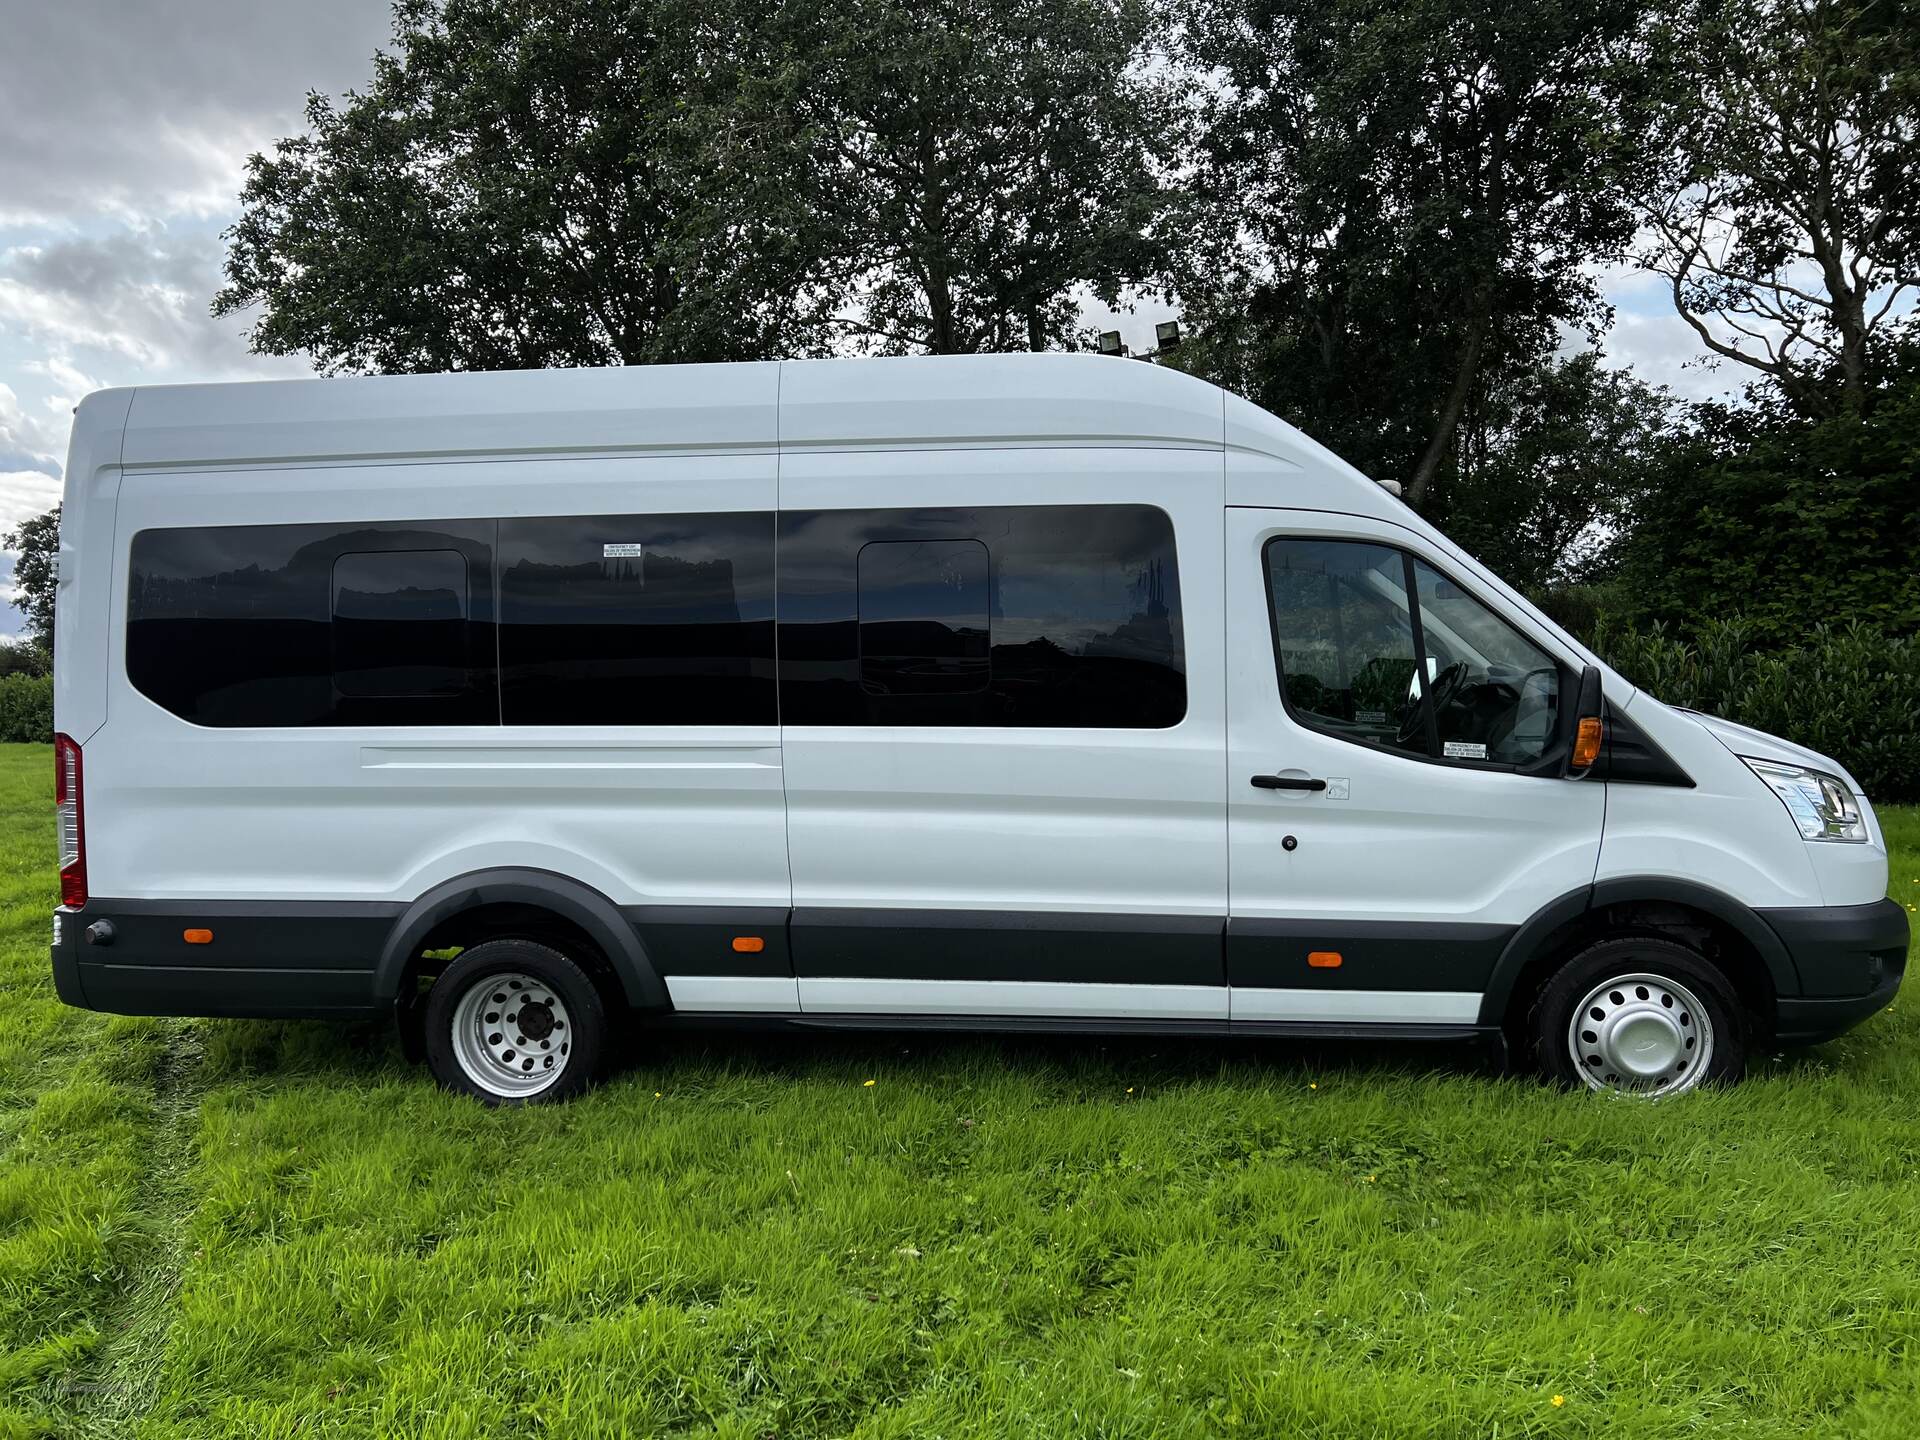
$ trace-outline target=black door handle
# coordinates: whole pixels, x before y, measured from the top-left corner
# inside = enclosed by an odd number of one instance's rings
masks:
[[[1297,778],[1275,775],[1254,775],[1251,779],[1252,785],[1261,789],[1318,792],[1323,791],[1327,788],[1327,780],[1316,778]]]

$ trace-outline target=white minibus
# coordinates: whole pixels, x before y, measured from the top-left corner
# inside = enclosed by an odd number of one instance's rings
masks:
[[[754,1021],[814,1026],[1490,1039],[1564,1084],[1648,1097],[1738,1078],[1755,1047],[1832,1038],[1891,1000],[1908,943],[1875,813],[1841,764],[1783,739],[1660,704],[1377,484],[1246,400],[1174,370],[1102,356],[1012,355],[414,376],[104,390],[78,407],[66,475],[56,611],[56,748],[62,887],[51,958],[59,995],[76,1007],[153,1016],[393,1017],[442,1083],[493,1104],[559,1099],[589,1084],[617,1026]]]

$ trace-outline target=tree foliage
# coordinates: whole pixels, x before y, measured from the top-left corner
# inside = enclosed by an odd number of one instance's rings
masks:
[[[1737,613],[1750,620],[1754,636],[1765,643],[1791,642],[1816,618],[1837,617],[1863,621],[1893,635],[1920,633],[1920,570],[1913,558],[1920,523],[1920,374],[1889,377],[1878,389],[1866,415],[1806,416],[1782,396],[1754,395],[1748,405],[1703,405],[1695,414],[1696,445],[1677,464],[1653,470],[1626,504],[1616,614],[1633,623],[1659,621],[1689,633],[1709,616]]]
[[[260,310],[251,343],[267,353],[307,352],[326,370],[437,370],[740,359],[821,352],[856,336],[865,349],[947,352],[1046,347],[1075,334],[1079,289],[1109,297],[1163,269],[1153,230],[1172,139],[1165,88],[1140,66],[1152,24],[1144,0],[834,0],[805,8],[766,0],[719,0],[694,12],[662,0],[397,0],[392,51],[376,58],[372,85],[340,102],[310,95],[306,131],[253,158],[216,312]]]
[[[1596,352],[1586,351],[1567,359],[1552,358],[1497,385],[1464,416],[1457,459],[1458,477],[1431,518],[1514,585],[1533,593],[1592,579],[1606,573],[1632,497],[1656,488],[1689,451],[1690,439],[1676,434],[1675,403],[1664,393],[1605,363]]]
[[[28,519],[0,537],[0,547],[18,554],[14,567],[15,605],[21,611],[32,644],[49,664],[54,640],[54,609],[57,584],[60,506],[56,505],[50,512]],[[23,668],[39,668],[38,661]]]
[[[251,344],[264,353],[308,353],[324,370],[423,371],[756,358],[805,350],[832,262],[786,97],[796,64],[781,48],[772,0],[711,0],[696,13],[664,0],[395,0],[392,50],[376,57],[371,85],[341,101],[310,95],[306,131],[253,158],[215,312],[226,315],[261,306]]]
[[[845,329],[882,353],[1038,350],[1076,340],[1081,291],[1115,302],[1123,288],[1156,282],[1165,270],[1158,224],[1167,201],[1162,183],[1178,136],[1170,87],[1145,64],[1154,44],[1154,16],[1143,0],[833,0],[806,10],[794,49],[811,57],[798,101],[816,165],[816,185],[855,264]]]
[[[1202,346],[1195,362],[1298,424],[1377,476],[1401,478],[1418,506],[1454,458],[1463,418],[1502,377],[1540,362],[1564,325],[1597,329],[1606,315],[1591,266],[1622,251],[1633,233],[1630,180],[1638,163],[1636,83],[1645,38],[1640,7],[1629,0],[1526,0],[1492,9],[1443,0],[1193,0],[1185,28],[1190,59],[1215,77],[1219,96],[1206,118],[1198,182],[1206,213],[1219,221],[1189,280]]]
[[[1803,409],[1859,413],[1868,403],[1887,330],[1902,321],[1901,299],[1920,279],[1920,25],[1900,0],[1681,0],[1672,13],[1652,152],[1659,160],[1643,200],[1651,235],[1641,263],[1669,280],[1674,306],[1709,350],[1757,371]]]

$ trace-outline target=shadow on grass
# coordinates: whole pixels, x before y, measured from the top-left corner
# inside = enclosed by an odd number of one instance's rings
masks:
[[[1493,1075],[1503,1074],[1500,1059],[1484,1041],[1352,1040],[1222,1036],[1109,1035],[1085,1033],[859,1030],[766,1026],[665,1029],[637,1025],[616,1035],[603,1080],[616,1083],[640,1070],[657,1079],[724,1071],[735,1077],[791,1081],[819,1074],[885,1068],[901,1079],[920,1073],[930,1082],[953,1072],[985,1066],[1077,1081],[1150,1074],[1159,1083],[1207,1080],[1226,1070],[1267,1069],[1280,1074]],[[378,1022],[248,1021],[197,1020],[204,1051],[204,1077],[209,1084],[248,1080],[324,1078],[346,1086],[383,1084],[414,1076],[423,1086],[432,1083],[426,1067],[405,1058],[394,1026]]]

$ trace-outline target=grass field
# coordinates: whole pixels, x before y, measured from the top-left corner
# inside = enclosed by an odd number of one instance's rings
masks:
[[[1495,1079],[1454,1050],[1312,1052],[1279,1044],[722,1037],[645,1046],[602,1089],[566,1108],[492,1112],[441,1093],[374,1027],[114,1019],[62,1008],[47,973],[53,823],[46,747],[0,748],[0,1435],[113,1436],[1295,1436],[1914,1436],[1920,1428],[1920,1005],[1905,997],[1849,1038],[1812,1052],[1762,1060],[1748,1085],[1649,1108]],[[1920,809],[1885,815],[1896,842],[1894,893],[1920,897]]]

